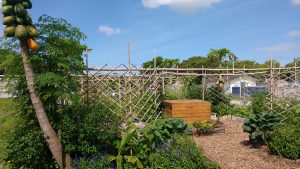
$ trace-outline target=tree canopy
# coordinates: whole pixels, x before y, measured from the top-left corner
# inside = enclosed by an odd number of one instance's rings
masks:
[[[164,58],[160,56],[159,55],[156,59],[156,67],[167,68],[172,68],[176,67],[179,63],[179,59],[172,59]],[[154,68],[154,59],[149,61],[148,61],[144,63],[143,62],[143,67],[146,68]]]

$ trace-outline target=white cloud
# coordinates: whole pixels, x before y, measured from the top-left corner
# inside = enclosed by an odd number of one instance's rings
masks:
[[[119,28],[113,28],[109,26],[105,25],[101,25],[99,26],[99,30],[102,34],[103,33],[107,36],[112,36],[118,34],[119,34],[123,31]]]
[[[142,0],[144,7],[149,8],[158,8],[161,6],[167,6],[176,10],[182,11],[183,12],[192,12],[200,8],[203,8],[210,7],[214,4],[221,2],[223,0]]]
[[[259,51],[265,51],[272,52],[270,51],[277,52],[275,51],[280,52],[293,52],[298,51],[296,52],[300,51],[300,44],[284,43],[280,44],[278,44],[268,47],[261,47],[256,49]]]
[[[295,37],[300,36],[300,31],[295,30],[293,31],[288,32],[288,37]]]
[[[296,6],[296,5],[300,5],[300,0],[290,0],[291,3]]]

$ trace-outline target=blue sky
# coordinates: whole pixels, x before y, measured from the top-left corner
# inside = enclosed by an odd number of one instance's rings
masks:
[[[211,48],[219,49],[224,47],[230,49],[237,55],[239,59],[248,59],[262,62],[268,59],[271,50],[275,59],[279,60],[284,64],[296,57],[300,57],[300,0],[187,0],[70,0],[33,0],[33,9],[29,10],[36,22],[39,15],[46,14],[55,17],[60,17],[65,19],[75,26],[80,28],[89,38],[83,42],[94,50],[90,53],[90,65],[98,67],[107,64],[113,66],[123,63],[127,64],[127,45],[130,41],[132,45],[132,63],[138,65],[153,58],[155,47],[157,50],[157,55],[169,58],[178,58],[181,60],[186,59],[192,56],[205,56]]]

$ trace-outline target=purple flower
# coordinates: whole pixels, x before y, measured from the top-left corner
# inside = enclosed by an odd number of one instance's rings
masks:
[[[107,158],[107,152],[105,151],[103,155],[104,160],[108,159]]]
[[[85,152],[84,155],[84,161],[86,161],[87,157]]]
[[[77,153],[75,153],[75,158],[73,164],[73,166],[77,169],[79,169],[79,158]]]
[[[98,160],[100,160],[100,156],[101,156],[100,152],[98,152],[97,159]]]

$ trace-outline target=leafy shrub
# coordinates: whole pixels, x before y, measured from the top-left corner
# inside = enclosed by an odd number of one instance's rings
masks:
[[[62,138],[66,148],[66,152],[74,154],[75,153],[81,154],[86,153],[90,154],[95,153],[104,149],[108,151],[108,153],[112,153],[117,152],[113,145],[113,142],[118,139],[118,133],[120,132],[119,125],[119,120],[118,116],[114,114],[110,111],[106,109],[103,105],[92,105],[91,103],[88,109],[84,104],[77,103],[77,105],[70,106],[65,111],[63,120],[62,131]]]
[[[249,116],[252,112],[252,109],[248,107],[244,107],[236,106],[232,108],[231,113],[233,115],[244,118]]]
[[[203,123],[199,122],[195,122],[193,125],[196,129],[197,134],[199,135],[204,134],[208,134],[212,133],[214,128],[214,124],[211,122],[207,122]]]
[[[51,153],[48,148],[42,133],[38,127],[33,128],[27,127],[25,126],[30,124],[20,124],[19,128],[18,126],[15,136],[14,134],[10,143],[10,144],[7,148],[7,155],[5,161],[10,161],[11,162],[9,166],[13,168],[41,168],[41,166],[48,169],[52,169],[56,168],[55,165],[54,159],[48,157],[52,157]]]
[[[159,119],[151,123],[147,124],[147,126],[141,130],[139,134],[138,139],[136,142],[132,143],[135,150],[139,152],[136,153],[143,157],[143,158],[149,153],[152,148],[154,148],[156,143],[161,141],[165,142],[169,139],[171,138],[172,134],[179,133],[179,134],[186,133],[188,130],[188,126],[184,122],[182,119]]]
[[[224,103],[220,103],[216,105],[213,105],[212,110],[214,114],[215,112],[217,116],[223,116],[231,114],[232,108],[233,107],[229,104]]]
[[[265,112],[268,112],[269,108],[268,110],[267,99],[268,93],[266,92],[257,92],[259,93],[255,93],[251,95],[251,105],[253,113],[257,114]]]
[[[288,158],[294,158],[292,159],[300,158],[300,118],[299,114],[292,116],[286,120],[284,124],[273,132],[271,140],[268,142],[268,146],[271,152]]]
[[[272,113],[262,113],[258,114],[253,114],[249,115],[249,117],[245,119],[243,127],[244,132],[246,132],[250,134],[249,139],[252,143],[262,144],[267,142],[266,141],[269,139],[270,132],[273,131],[273,130],[278,123],[279,122],[279,118],[277,117]]]
[[[168,143],[163,144],[159,144],[153,151],[150,155],[148,159],[150,169],[151,168],[174,168],[179,169],[192,168],[199,169],[197,168],[206,169],[218,169],[219,167],[217,163],[212,161],[211,161],[204,156],[202,152],[188,136],[184,135],[182,136],[178,135],[174,135],[172,139],[170,139]]]

